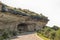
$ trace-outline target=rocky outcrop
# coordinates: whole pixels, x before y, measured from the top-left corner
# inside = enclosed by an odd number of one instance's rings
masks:
[[[18,31],[35,31],[40,29],[47,24],[49,20],[48,21],[48,17],[43,16],[45,15],[40,15],[33,12],[28,11],[28,12],[23,10],[12,8],[14,9],[12,9],[4,4],[0,3],[0,29],[7,29],[7,28],[11,30]],[[30,14],[31,12],[32,14]],[[33,14],[33,13],[34,13],[35,14]]]

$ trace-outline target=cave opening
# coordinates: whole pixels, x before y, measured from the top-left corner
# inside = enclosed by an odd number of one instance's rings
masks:
[[[27,28],[28,27],[26,23],[21,23],[17,25],[18,32],[19,31],[21,32],[28,31]]]

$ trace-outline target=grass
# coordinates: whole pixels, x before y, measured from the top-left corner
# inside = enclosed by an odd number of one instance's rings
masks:
[[[39,33],[37,33],[38,36],[45,40],[51,40],[45,37]]]

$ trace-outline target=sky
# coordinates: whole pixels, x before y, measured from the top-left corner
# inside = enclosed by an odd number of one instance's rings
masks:
[[[48,22],[47,26],[53,27],[51,26],[56,25],[60,27],[60,0],[0,0],[0,1],[9,6],[18,8],[27,9],[28,9],[35,12],[39,14],[41,13],[46,16],[47,16],[50,21]]]

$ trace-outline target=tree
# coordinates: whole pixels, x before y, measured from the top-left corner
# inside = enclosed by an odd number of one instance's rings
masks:
[[[52,28],[52,29],[57,30],[59,29],[59,27],[54,25]]]

